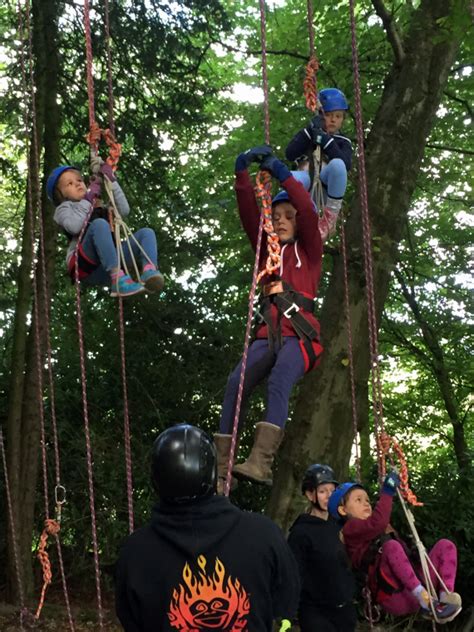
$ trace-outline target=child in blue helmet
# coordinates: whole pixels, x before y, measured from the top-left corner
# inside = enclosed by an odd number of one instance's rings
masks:
[[[321,112],[313,118],[308,126],[296,134],[286,148],[286,156],[288,160],[296,161],[302,156],[310,156],[317,146],[321,147],[325,163],[320,172],[319,176],[325,192],[325,204],[319,226],[321,237],[324,242],[335,233],[336,225],[347,183],[347,174],[351,167],[352,153],[352,146],[350,140],[340,133],[348,107],[347,101],[343,93],[335,88],[327,88],[319,92],[319,98],[322,108]]]
[[[283,436],[283,430],[288,414],[289,397],[295,383],[318,363],[322,350],[319,340],[319,323],[312,312],[321,274],[322,245],[318,227],[318,216],[308,191],[309,177],[305,172],[290,172],[285,164],[272,155],[271,147],[264,145],[238,155],[235,167],[235,187],[241,223],[255,251],[259,232],[260,212],[248,168],[252,162],[258,162],[276,178],[284,189],[273,200],[273,225],[282,245],[279,275],[263,276],[258,321],[249,350],[243,388],[241,412],[239,422],[243,421],[246,405],[255,387],[267,378],[267,404],[264,419],[256,424],[254,441],[249,457],[245,462],[234,466],[233,473],[236,477],[268,485],[272,484],[272,463]],[[225,480],[240,379],[241,361],[228,378],[220,421],[220,432],[215,437],[218,454],[219,490]],[[266,237],[264,232],[258,269],[263,269],[267,258]]]
[[[56,206],[54,221],[61,226],[69,241],[66,261],[69,275],[75,280],[76,255],[78,259],[80,281],[88,285],[111,285],[111,295],[125,297],[144,292],[159,292],[163,288],[164,279],[157,266],[157,247],[155,232],[149,228],[143,228],[134,233],[134,239],[129,240],[134,257],[140,257],[142,264],[141,282],[137,283],[119,267],[117,251],[109,221],[108,208],[96,205],[101,193],[102,176],[110,180],[117,209],[123,218],[129,214],[129,205],[112,169],[108,164],[96,158],[97,175],[92,177],[89,189],[85,185],[82,175],[76,168],[69,165],[59,166],[52,171],[47,181],[46,189],[49,198]],[[123,242],[122,247],[127,265],[132,263],[128,243]],[[87,218],[88,224],[77,249],[77,241]],[[136,242],[141,246],[147,257],[144,256]]]
[[[304,475],[301,488],[303,494],[311,504],[309,510],[298,517],[290,529],[288,541],[299,567],[302,586],[298,614],[298,620],[301,632],[313,632],[317,630],[323,632],[354,632],[357,620],[356,611],[353,602],[355,591],[355,581],[349,566],[349,561],[339,536],[340,528],[338,524],[328,513],[328,501],[338,484],[331,466],[316,463],[309,466]]]
[[[342,537],[354,570],[361,572],[365,575],[374,599],[386,612],[395,615],[407,615],[420,611],[427,617],[432,616],[432,607],[436,612],[436,618],[445,623],[455,618],[461,610],[461,596],[453,591],[456,576],[457,556],[456,546],[450,540],[442,539],[435,543],[428,555],[436,573],[430,568],[431,580],[439,595],[439,601],[431,599],[423,583],[423,576],[419,562],[411,560],[409,550],[390,524],[393,497],[400,482],[397,472],[390,472],[386,477],[382,487],[380,499],[372,510],[368,495],[363,486],[357,483],[344,483],[337,488],[330,498],[328,508],[331,515],[342,523]]]

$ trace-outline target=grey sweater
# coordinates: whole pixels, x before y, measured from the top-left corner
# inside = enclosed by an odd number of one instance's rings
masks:
[[[77,240],[85,220],[91,208],[91,204],[86,198],[76,202],[66,200],[57,207],[54,214],[54,221],[74,237],[69,244],[66,257],[67,264],[76,248]],[[112,183],[112,190],[117,208],[122,217],[128,216],[130,209],[128,202],[123,191],[117,181]]]

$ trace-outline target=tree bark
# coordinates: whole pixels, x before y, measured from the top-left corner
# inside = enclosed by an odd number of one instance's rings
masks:
[[[398,59],[387,76],[381,102],[366,144],[366,167],[373,239],[377,246],[374,256],[374,285],[378,323],[388,291],[391,273],[397,260],[399,244],[427,141],[450,69],[459,46],[459,32],[450,26],[449,18],[454,14],[455,1],[423,0],[412,15],[403,44],[405,55],[402,62]],[[320,367],[305,377],[297,400],[293,420],[289,423],[267,509],[268,513],[286,529],[294,517],[294,501],[302,472],[309,463],[317,461],[329,462],[342,480],[346,475],[353,437],[351,405],[348,370],[341,361],[347,357],[347,341],[343,304],[343,274],[342,257],[335,255],[333,269],[321,313],[321,327],[325,353]],[[359,201],[354,201],[346,228],[349,261],[350,311],[354,343],[354,358],[360,426],[368,421],[366,396],[369,373],[369,348],[364,277],[361,258],[362,240],[361,212]]]
[[[43,403],[43,396],[39,389],[39,375],[34,333],[36,324],[34,315],[28,331],[27,316],[35,313],[31,309],[32,289],[30,275],[32,263],[31,218],[27,208],[22,237],[22,255],[18,279],[18,291],[15,314],[7,427],[7,459],[16,533],[8,535],[8,596],[11,601],[19,601],[13,552],[13,536],[16,541],[20,564],[19,571],[25,597],[32,593],[33,587],[32,560],[31,549],[36,504],[40,425],[38,409]],[[37,145],[40,153],[44,146],[44,167],[46,174],[59,160],[60,109],[57,101],[57,85],[59,74],[59,61],[57,53],[59,0],[35,0],[33,4],[33,48],[35,67]],[[42,262],[38,261],[35,272],[38,290],[39,339],[40,367],[44,366],[46,347],[45,309],[49,309],[49,298],[53,289],[54,261],[57,231],[54,225],[50,206],[46,199],[43,185],[40,192],[33,183],[31,187],[31,201],[33,210],[41,208],[44,236],[46,280],[49,290],[44,297]],[[39,170],[34,149],[35,140],[31,137],[29,163],[30,182],[35,183],[39,177]],[[38,194],[41,198],[38,206]]]

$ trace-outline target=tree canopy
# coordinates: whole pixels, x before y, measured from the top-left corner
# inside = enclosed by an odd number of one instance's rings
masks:
[[[256,1],[178,0],[174,2],[115,0],[109,3],[116,133],[123,147],[118,176],[131,205],[131,227],[152,226],[158,235],[160,266],[167,278],[164,295],[125,302],[128,395],[132,433],[135,515],[138,526],[146,521],[153,496],[149,484],[149,449],[158,431],[183,420],[216,432],[226,378],[242,351],[253,255],[240,227],[232,188],[234,160],[238,153],[263,141],[260,17]],[[472,416],[472,214],[472,29],[467,0],[365,0],[356,4],[356,18],[379,325],[380,358],[386,428],[404,444],[414,487],[425,502],[416,519],[428,544],[440,535],[454,537],[460,549],[460,587],[467,602],[472,596],[474,422]],[[28,172],[38,171],[43,185],[50,169],[60,162],[88,169],[88,123],[83,14],[79,3],[54,0],[31,0],[32,46],[41,165],[34,165],[30,85],[24,83],[20,64],[29,64],[25,9],[8,4],[0,8],[0,27],[5,43],[1,55],[0,320],[2,359],[0,377],[1,422],[13,481],[17,519],[21,521],[22,502],[31,506],[20,545],[27,591],[33,590],[32,555],[43,520],[37,413],[31,273],[27,211]],[[301,507],[297,483],[304,467],[319,459],[334,464],[341,479],[353,475],[351,406],[343,300],[340,240],[337,236],[325,249],[324,272],[318,303],[326,352],[322,367],[306,378],[294,396],[287,437],[273,492],[242,484],[234,498],[242,507],[268,512],[286,528]],[[70,582],[86,590],[91,579],[90,529],[74,290],[65,273],[65,243],[52,222],[52,209],[43,192],[38,203],[45,228],[53,370],[63,486],[68,490],[61,533]],[[128,527],[122,428],[123,404],[116,304],[105,289],[83,291],[88,390],[101,561],[105,569],[112,564]],[[266,13],[271,143],[280,158],[288,141],[309,119],[301,89],[309,50],[306,3],[298,0],[267,2]],[[359,201],[359,166],[355,164],[345,200],[359,426],[364,477],[374,486],[376,482]],[[352,105],[343,131],[356,143],[351,38],[347,3],[314,0],[315,45],[321,65],[317,78],[318,87],[338,86]],[[101,124],[107,125],[108,99],[104,3],[92,3],[92,21],[96,115]],[[48,481],[54,489],[54,458],[50,432],[51,394],[46,387],[41,401],[47,422]],[[244,452],[264,408],[263,390],[254,400],[242,444]],[[0,548],[0,560],[12,555],[10,546]],[[2,531],[8,532],[7,513],[1,512]]]

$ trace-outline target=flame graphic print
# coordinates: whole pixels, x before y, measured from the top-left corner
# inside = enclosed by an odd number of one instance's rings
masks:
[[[185,564],[182,575],[183,581],[173,592],[168,614],[171,626],[182,632],[196,632],[214,630],[218,632],[247,632],[247,616],[250,611],[250,601],[247,593],[239,580],[228,575],[222,562],[216,557],[214,572],[207,574],[206,569],[207,559],[201,554],[197,561],[200,570],[193,574],[189,565]]]

